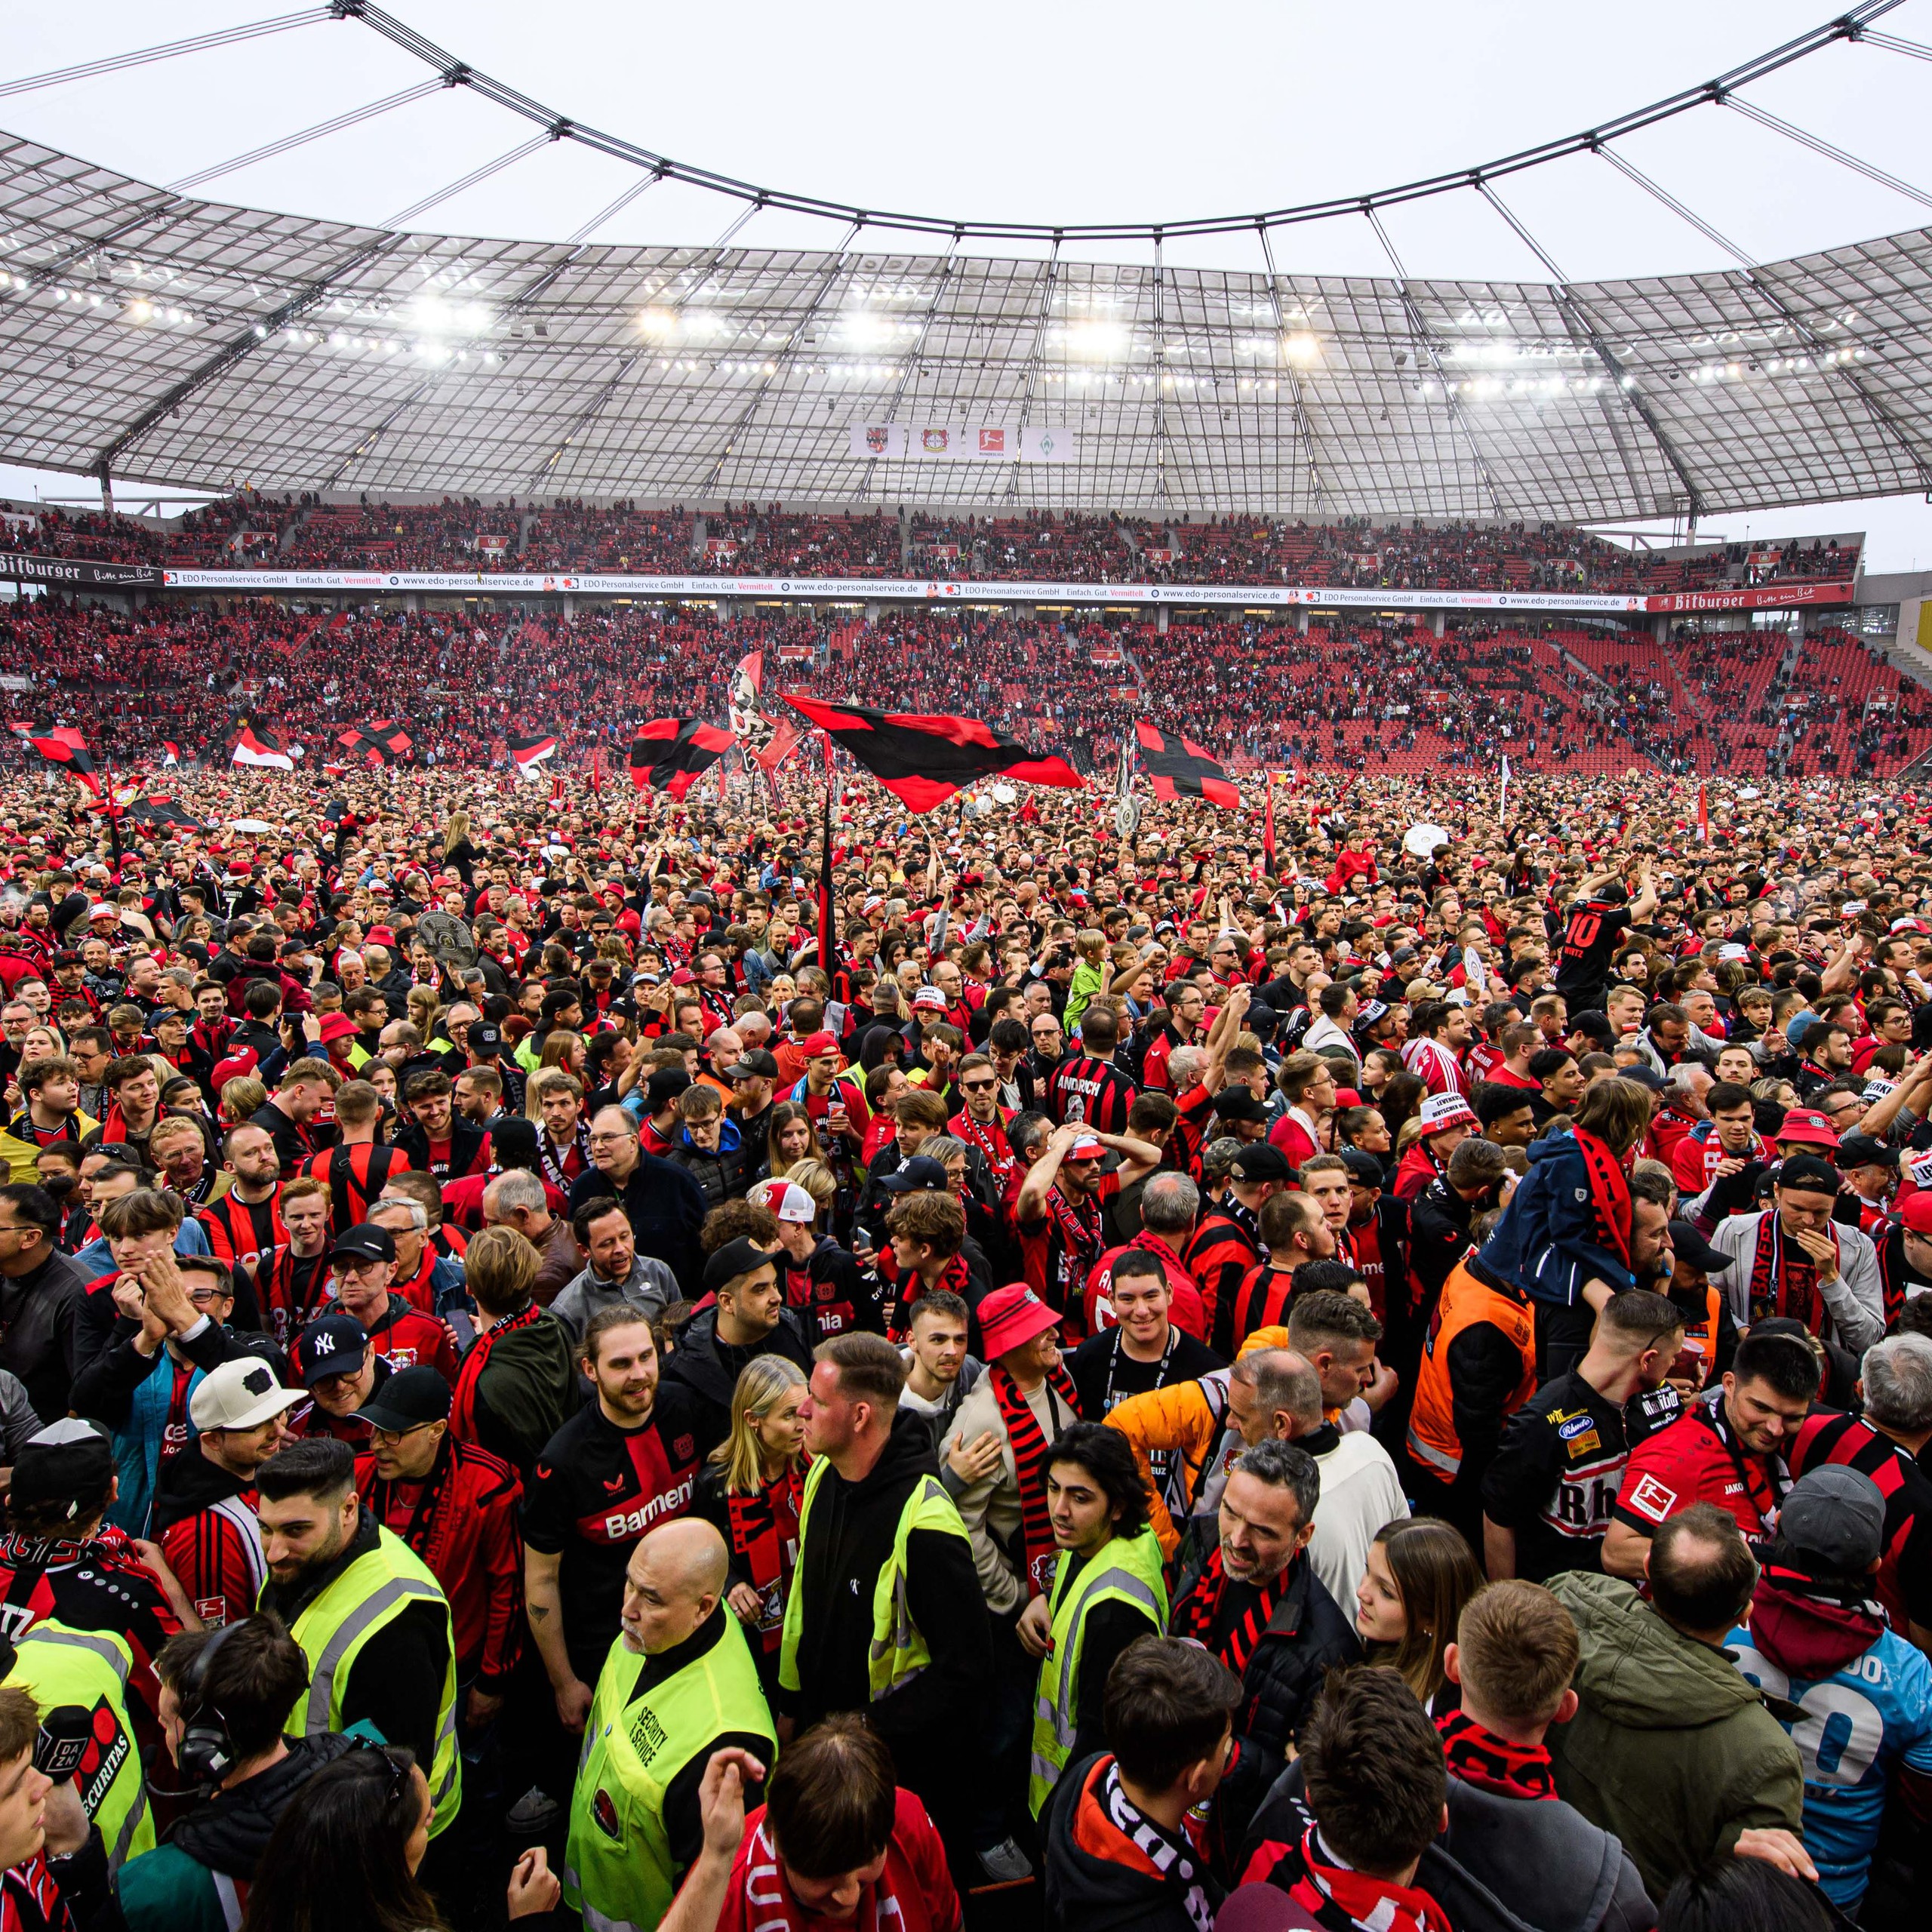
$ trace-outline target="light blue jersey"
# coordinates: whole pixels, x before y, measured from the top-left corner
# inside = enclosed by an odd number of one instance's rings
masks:
[[[1932,1665],[1916,1647],[1887,1630],[1869,1648],[1832,1675],[1815,1679],[1789,1676],[1754,1648],[1749,1629],[1740,1626],[1725,1641],[1741,1672],[1768,1696],[1798,1706],[1803,1715],[1786,1725],[1800,1755],[1804,1783],[1802,1835],[1825,1892],[1842,1911],[1853,1912],[1865,1894],[1892,1775],[1900,1761],[1922,1774],[1932,1774]]]

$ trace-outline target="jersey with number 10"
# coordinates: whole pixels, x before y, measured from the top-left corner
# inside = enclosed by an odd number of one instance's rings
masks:
[[[1789,1675],[1754,1649],[1749,1629],[1740,1626],[1725,1641],[1742,1673],[1768,1696],[1797,1705],[1802,1715],[1786,1726],[1799,1752],[1804,1782],[1803,1836],[1826,1894],[1844,1912],[1854,1911],[1865,1892],[1893,1771],[1900,1761],[1921,1774],[1932,1774],[1932,1663],[1912,1644],[1887,1630],[1869,1649],[1829,1676],[1814,1680]]]

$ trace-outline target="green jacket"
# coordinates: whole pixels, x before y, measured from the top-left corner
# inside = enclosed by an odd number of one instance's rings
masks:
[[[1663,1899],[1676,1878],[1732,1846],[1746,1828],[1801,1829],[1803,1787],[1800,1759],[1789,1737],[1726,1652],[1680,1634],[1626,1583],[1601,1574],[1571,1571],[1554,1578],[1550,1586],[1577,1623],[1581,1655],[1574,1684],[1581,1704],[1575,1718],[1548,1733],[1560,1795],[1595,1823],[1620,1838],[1654,1898]]]

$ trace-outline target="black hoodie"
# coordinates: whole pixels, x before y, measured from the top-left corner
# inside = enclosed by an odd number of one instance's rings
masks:
[[[868,1664],[874,1591],[880,1570],[889,1559],[901,1512],[916,1484],[939,1472],[930,1432],[922,1417],[900,1409],[881,1459],[863,1480],[850,1484],[829,1465],[814,1495],[794,1586],[804,1615],[796,1663],[801,1689],[791,1699],[800,1732],[832,1712],[862,1712],[893,1750],[902,1783],[926,1797],[920,1771],[949,1771],[980,1730],[992,1663],[991,1630],[968,1540],[941,1531],[915,1530],[909,1540],[907,1599],[912,1621],[924,1637],[934,1661],[909,1682],[877,1703],[870,1703]]]
[[[253,1488],[253,1481],[235,1476],[192,1447],[162,1462],[157,1479],[149,1535],[158,1541],[174,1524]]]

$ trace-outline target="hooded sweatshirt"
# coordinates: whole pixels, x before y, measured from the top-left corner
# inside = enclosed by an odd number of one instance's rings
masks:
[[[158,1848],[127,1865],[118,1875],[118,1893],[130,1932],[226,1932],[222,1881],[236,1888],[243,1903],[277,1820],[317,1771],[365,1740],[355,1735],[324,1734],[287,1740],[288,1756],[189,1813]]]
[[[915,1530],[909,1540],[907,1600],[911,1617],[932,1654],[933,1664],[881,1701],[870,1703],[868,1669],[873,1593],[880,1568],[889,1560],[900,1514],[915,1484],[939,1470],[929,1429],[921,1417],[901,1409],[877,1464],[862,1481],[849,1483],[829,1466],[814,1497],[794,1586],[804,1614],[796,1663],[801,1688],[794,1702],[800,1732],[832,1712],[860,1712],[892,1748],[903,1783],[928,1795],[917,1769],[958,1760],[962,1744],[977,1735],[992,1660],[989,1626],[968,1543],[948,1531]]]
[[[1203,1923],[1211,1924],[1223,1894],[1192,1842],[1171,1838],[1133,1807],[1115,1776],[1112,1756],[1103,1753],[1073,1764],[1058,1783],[1042,1823],[1045,1863],[1044,1894],[1048,1921],[1063,1932],[1194,1932]]]
[[[1572,1721],[1552,1728],[1547,1739],[1561,1797],[1623,1842],[1654,1900],[1664,1897],[1677,1878],[1731,1847],[1746,1828],[1801,1829],[1803,1786],[1798,1752],[1755,1686],[1739,1673],[1730,1653],[1678,1632],[1626,1583],[1607,1576],[1575,1571],[1557,1576],[1549,1586],[1577,1624],[1581,1656],[1574,1683],[1581,1706]]]

